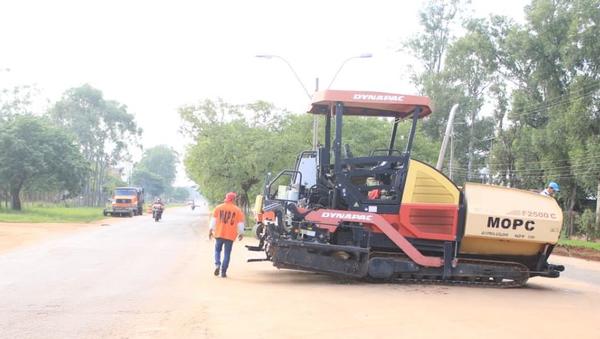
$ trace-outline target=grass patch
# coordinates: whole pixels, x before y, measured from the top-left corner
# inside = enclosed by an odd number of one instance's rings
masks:
[[[559,239],[558,243],[560,246],[578,248],[583,248],[592,249],[598,251],[600,251],[600,242],[592,242],[583,240],[571,239]]]
[[[93,207],[39,207],[33,206],[24,208],[20,211],[12,211],[14,210],[0,208],[0,222],[23,223],[43,223],[47,222],[52,223],[87,223],[105,218],[102,213],[103,208]]]

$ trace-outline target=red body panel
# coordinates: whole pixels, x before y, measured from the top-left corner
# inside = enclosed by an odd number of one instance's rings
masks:
[[[403,236],[407,237],[423,239],[452,241],[456,240],[456,236],[458,219],[458,209],[456,205],[448,204],[402,204],[400,208],[400,215],[383,215],[383,217],[395,227]]]
[[[266,211],[268,212],[263,212],[255,215],[256,222],[262,223],[263,221],[267,220],[274,221],[275,219],[275,213],[271,211]]]
[[[373,228],[373,230],[378,230],[385,234],[392,241],[408,256],[417,264],[428,267],[440,267],[444,264],[442,258],[422,255],[396,228],[381,215],[373,213],[325,209],[321,209],[309,213],[304,219],[316,223],[321,227],[334,232],[340,222],[355,222],[362,223]]]
[[[341,222],[354,222],[361,223],[374,232],[383,233],[405,253],[418,264],[430,267],[442,267],[442,258],[424,256],[410,243],[405,238],[412,238],[447,241],[452,241],[456,240],[458,217],[458,209],[456,205],[450,204],[402,204],[398,215],[390,214],[380,214],[352,211],[324,209],[313,211],[307,214],[305,219],[316,224],[321,228],[334,233]],[[274,215],[265,215],[264,219],[274,220]],[[300,209],[301,214],[307,211]]]
[[[431,114],[430,101],[428,97],[376,92],[354,91],[327,90],[318,92],[313,95],[313,100],[311,108],[309,112],[315,114],[324,114],[321,108],[326,108],[327,113],[338,102],[344,103],[344,115],[372,116],[389,117],[398,117],[403,118],[411,115],[417,106],[421,108],[419,116],[421,118]]]

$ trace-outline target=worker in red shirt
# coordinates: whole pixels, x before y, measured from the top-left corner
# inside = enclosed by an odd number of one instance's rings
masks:
[[[214,275],[218,276],[220,273],[223,278],[227,277],[226,273],[228,268],[233,244],[236,238],[242,241],[244,229],[244,214],[240,208],[235,205],[236,192],[228,192],[225,197],[224,202],[215,208],[210,221],[209,232],[209,239],[215,237],[216,241],[215,248],[215,266]],[[224,245],[225,249],[222,263],[221,261],[221,252]]]

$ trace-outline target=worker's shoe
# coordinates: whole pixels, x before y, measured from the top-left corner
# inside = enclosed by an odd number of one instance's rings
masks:
[[[227,276],[225,271],[224,270],[221,274],[222,279],[223,278],[226,278]]]
[[[219,275],[220,271],[220,267],[217,266],[214,271],[214,275],[217,276]]]

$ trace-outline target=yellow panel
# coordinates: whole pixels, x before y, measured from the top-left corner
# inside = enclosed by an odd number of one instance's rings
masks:
[[[428,203],[459,204],[459,191],[455,185],[447,178],[435,169],[421,162],[411,159],[405,185],[402,201],[404,203]]]
[[[258,214],[262,213],[263,203],[263,196],[261,195],[257,195],[255,199],[254,213]]]
[[[518,189],[472,183],[466,183],[464,189],[467,211],[465,229],[465,237],[471,236],[492,239],[503,239],[555,244],[558,240],[561,230],[563,214],[560,207],[555,199],[535,193]]]
[[[460,254],[502,255],[534,255],[542,251],[545,244],[533,242],[498,239],[489,239],[477,237],[472,237],[466,236],[461,243],[460,250]]]

